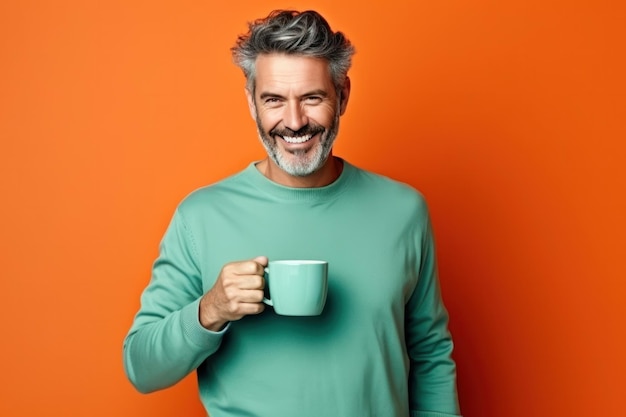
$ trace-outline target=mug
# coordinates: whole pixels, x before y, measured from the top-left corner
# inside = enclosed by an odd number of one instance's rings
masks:
[[[270,262],[265,269],[270,298],[264,298],[263,303],[272,306],[277,314],[291,316],[311,316],[320,315],[324,307],[326,301],[328,285],[328,265],[327,261],[311,260],[279,260]]]

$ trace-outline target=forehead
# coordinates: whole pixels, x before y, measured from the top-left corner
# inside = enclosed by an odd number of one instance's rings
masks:
[[[322,89],[330,92],[333,88],[332,78],[330,74],[329,66],[327,61],[321,58],[294,55],[278,54],[263,54],[258,56],[256,63],[256,90],[257,94],[267,92],[280,93],[286,91],[299,92],[314,89]]]

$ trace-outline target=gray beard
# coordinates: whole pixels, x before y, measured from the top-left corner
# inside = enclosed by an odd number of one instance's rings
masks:
[[[263,129],[259,117],[256,118],[257,129],[259,138],[271,160],[281,169],[289,175],[299,177],[305,177],[314,173],[320,169],[326,162],[332,150],[333,145],[338,133],[340,113],[338,110],[330,127],[322,132],[319,144],[312,149],[292,152],[291,155],[296,156],[297,160],[294,161],[286,157],[279,151],[276,143],[276,139]]]

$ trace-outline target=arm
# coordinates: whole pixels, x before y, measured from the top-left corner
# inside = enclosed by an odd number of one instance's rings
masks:
[[[177,211],[161,242],[159,255],[154,264],[151,281],[141,296],[141,307],[125,340],[123,350],[125,371],[129,379],[140,392],[149,392],[173,385],[198,367],[205,359],[219,348],[225,329],[220,332],[211,332],[201,326],[198,313],[200,300],[203,294],[201,274],[197,261],[198,256],[190,232],[184,222],[181,213]]]
[[[453,348],[452,338],[448,330],[448,315],[442,300],[438,279],[434,243],[430,224],[428,220],[423,231],[421,242],[416,242],[421,249],[418,280],[416,287],[406,306],[406,333],[407,347],[410,359],[409,390],[411,417],[439,417],[460,415],[456,387],[456,367],[451,355]]]
[[[178,209],[161,243],[159,256],[154,264],[152,278],[141,298],[141,306],[124,344],[124,363],[126,374],[135,387],[141,392],[150,392],[173,385],[194,370],[209,356],[217,351],[230,321],[238,320],[248,314],[258,314],[263,311],[264,267],[267,263],[267,258],[262,256],[251,260],[229,263],[223,267],[212,288],[203,295],[202,275],[198,262],[198,253],[192,233],[187,225],[181,212]]]

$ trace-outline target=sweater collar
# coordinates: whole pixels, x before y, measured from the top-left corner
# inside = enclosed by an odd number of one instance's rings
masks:
[[[298,202],[306,202],[325,201],[333,198],[345,190],[355,171],[355,167],[342,159],[343,165],[343,169],[340,175],[335,181],[328,185],[320,187],[308,188],[298,188],[285,186],[272,181],[263,175],[256,167],[257,161],[251,163],[244,172],[247,178],[249,178],[255,188],[280,200]]]

